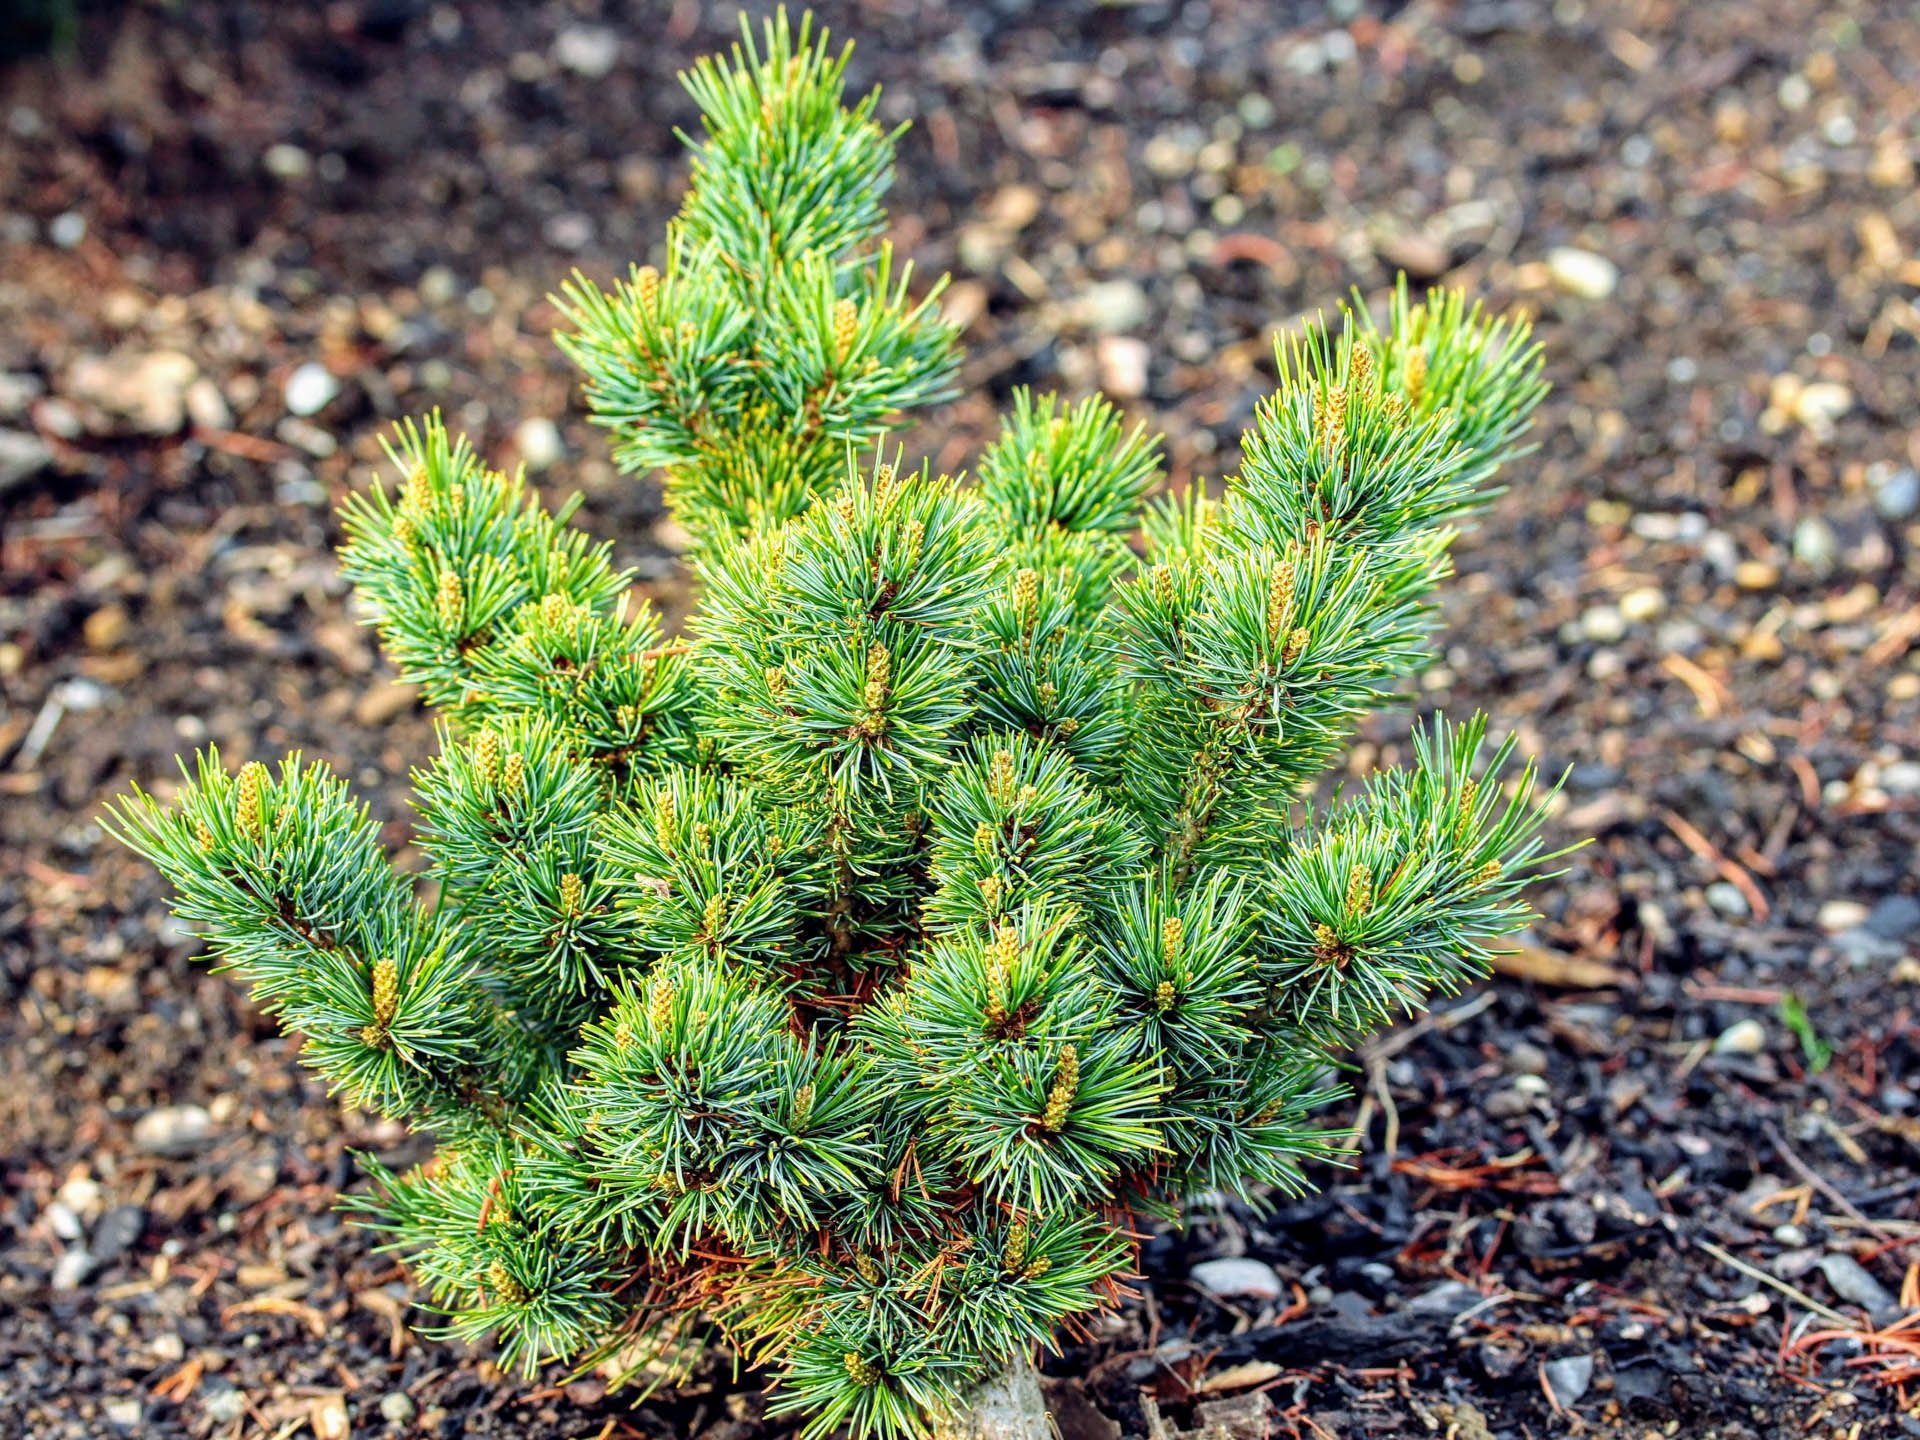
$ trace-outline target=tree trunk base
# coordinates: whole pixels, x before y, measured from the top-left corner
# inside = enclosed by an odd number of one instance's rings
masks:
[[[935,1433],[935,1440],[1054,1440],[1057,1434],[1051,1422],[1040,1387],[1038,1374],[1028,1359],[1023,1356],[1014,1358],[999,1375],[979,1386],[970,1396],[967,1407],[951,1416]]]

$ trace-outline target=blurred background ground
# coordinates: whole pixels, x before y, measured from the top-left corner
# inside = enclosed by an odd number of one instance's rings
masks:
[[[1271,330],[1356,288],[1378,304],[1397,269],[1534,311],[1557,389],[1510,491],[1459,548],[1444,652],[1416,708],[1487,709],[1554,773],[1571,766],[1556,835],[1598,838],[1536,896],[1544,918],[1506,974],[1355,1058],[1360,1164],[1265,1219],[1230,1210],[1147,1241],[1141,1299],[1046,1369],[1070,1440],[1194,1426],[1238,1396],[1254,1433],[1355,1436],[1914,1434],[1920,1127],[1913,1004],[1920,995],[1920,558],[1919,312],[1920,24],[1905,5],[1594,0],[1304,4],[1262,0],[848,0],[819,6],[905,136],[893,233],[967,326],[966,396],[928,418],[916,441],[947,469],[965,464],[1013,385],[1102,386],[1166,432],[1173,479],[1221,475],[1268,376]],[[557,1374],[535,1387],[497,1377],[483,1352],[417,1338],[406,1277],[329,1209],[360,1148],[404,1153],[403,1136],[332,1106],[232,985],[195,965],[152,874],[101,838],[99,804],[132,781],[164,787],[176,752],[214,741],[230,763],[300,747],[354,776],[405,847],[404,774],[431,746],[430,724],[354,623],[330,557],[333,503],[372,474],[390,421],[438,405],[497,462],[525,461],[551,496],[585,490],[584,518],[675,614],[686,587],[654,484],[616,476],[575,403],[543,296],[575,265],[602,280],[655,250],[686,176],[673,128],[696,119],[672,72],[733,36],[734,5],[352,0],[307,6],[184,1],[87,7],[72,55],[0,70],[0,1406],[0,1432],[37,1436],[763,1436],[757,1382],[716,1363],[694,1386],[638,1404]],[[1355,771],[1401,756],[1405,714],[1369,726]]]

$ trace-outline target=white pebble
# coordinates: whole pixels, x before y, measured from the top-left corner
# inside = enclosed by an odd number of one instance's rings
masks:
[[[85,238],[87,231],[87,221],[84,215],[69,210],[54,218],[49,224],[48,231],[49,237],[58,248],[65,250],[75,250]]]
[[[1583,299],[1597,300],[1607,298],[1617,286],[1619,275],[1617,267],[1605,257],[1593,252],[1573,247],[1557,247],[1548,253],[1546,262],[1549,275],[1556,287],[1564,292]]]
[[[58,1200],[47,1207],[46,1214],[50,1227],[59,1239],[70,1242],[80,1240],[85,1232],[82,1223],[71,1207]]]
[[[57,1199],[79,1216],[90,1218],[98,1214],[102,1207],[103,1197],[102,1189],[98,1182],[86,1176],[75,1176],[64,1183],[57,1193]]]
[[[1830,433],[1834,423],[1852,408],[1853,395],[1848,387],[1837,382],[1820,381],[1803,386],[1794,398],[1792,408],[1793,418],[1818,436]]]
[[[1884,766],[1880,776],[1880,787],[1890,795],[1905,796],[1920,794],[1920,762],[1903,760]]]
[[[218,385],[210,378],[201,375],[189,385],[184,394],[184,404],[188,416],[197,427],[213,430],[229,430],[233,422],[232,413]]]
[[[1125,399],[1137,398],[1146,392],[1148,382],[1149,348],[1146,342],[1132,336],[1102,336],[1095,349],[1102,389],[1112,397]]]
[[[612,72],[619,60],[620,42],[618,33],[606,27],[576,26],[562,31],[553,42],[552,57],[560,67],[590,80],[601,79]]]
[[[1263,1262],[1246,1258],[1220,1258],[1202,1262],[1191,1268],[1191,1278],[1200,1288],[1216,1298],[1232,1298],[1277,1299],[1284,1293],[1281,1280],[1274,1270]]]
[[[1585,611],[1580,619],[1580,631],[1584,638],[1601,643],[1610,643],[1620,640],[1626,632],[1626,619],[1618,608],[1610,605],[1596,605]]]
[[[416,1412],[416,1406],[412,1399],[404,1393],[396,1391],[383,1396],[377,1408],[384,1419],[393,1424],[404,1425],[411,1420]]]
[[[1852,930],[1864,925],[1870,913],[1869,907],[1861,902],[1841,899],[1826,901],[1820,906],[1816,916],[1816,923],[1824,933],[1837,934]]]
[[[296,368],[286,381],[284,396],[287,408],[294,416],[305,417],[317,414],[339,393],[339,383],[325,367],[317,362],[307,362]]]
[[[65,1251],[55,1264],[51,1277],[52,1288],[58,1292],[69,1292],[77,1289],[84,1283],[95,1267],[94,1257],[83,1247],[76,1246]]]
[[[1088,288],[1073,306],[1076,320],[1088,329],[1107,334],[1128,331],[1144,323],[1151,313],[1149,300],[1139,285],[1130,280],[1121,279],[1096,283]]]
[[[1657,587],[1638,587],[1622,595],[1619,602],[1620,614],[1631,623],[1643,623],[1659,617],[1666,609],[1666,596]]]
[[[280,143],[272,146],[263,154],[262,163],[267,172],[278,179],[292,181],[306,177],[312,169],[312,160],[306,151],[291,143]]]
[[[1708,886],[1705,893],[1709,903],[1717,912],[1735,919],[1745,918],[1751,913],[1748,899],[1739,888],[1726,881],[1718,881]]]
[[[515,446],[522,462],[528,470],[537,473],[549,468],[564,456],[563,440],[558,428],[551,419],[543,416],[533,416],[521,421],[514,433]]]
[[[145,1153],[176,1156],[194,1153],[203,1148],[213,1134],[213,1123],[209,1110],[197,1105],[160,1107],[147,1113],[134,1125],[132,1134],[136,1148]]]
[[[1757,1020],[1748,1018],[1736,1022],[1721,1033],[1714,1043],[1713,1050],[1716,1055],[1748,1056],[1760,1053],[1767,1045],[1767,1033],[1763,1024]]]
[[[136,1398],[109,1399],[103,1406],[103,1411],[110,1423],[121,1429],[132,1430],[142,1424],[143,1410],[141,1402]]]

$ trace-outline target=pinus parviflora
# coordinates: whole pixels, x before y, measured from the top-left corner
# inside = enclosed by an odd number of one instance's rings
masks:
[[[397,479],[345,504],[343,565],[394,664],[440,714],[439,753],[414,774],[423,878],[394,871],[370,815],[320,761],[228,769],[208,750],[166,804],[135,791],[112,824],[174,884],[178,912],[304,1043],[304,1057],[347,1101],[432,1132],[436,1158],[347,1202],[388,1236],[456,1337],[492,1337],[510,1367],[564,1360],[656,1374],[715,1328],[777,1377],[775,1406],[863,1436],[922,1435],[985,1380],[1122,1297],[1141,1224],[1202,1190],[1259,1202],[1303,1188],[1303,1166],[1340,1148],[1324,1119],[1331,1059],[1372,1030],[1479,975],[1490,942],[1524,923],[1523,883],[1542,861],[1534,777],[1475,720],[1417,727],[1410,764],[1329,805],[1307,803],[1357,725],[1424,663],[1451,537],[1521,442],[1544,387],[1528,329],[1440,292],[1295,334],[1224,489],[1159,496],[1159,443],[1101,401],[1023,394],[966,482],[910,464],[882,443],[904,414],[953,392],[955,332],[881,240],[894,137],[876,121],[876,96],[843,105],[844,53],[783,16],[684,77],[706,125],[663,260],[606,290],[578,276],[561,291],[565,348],[625,470],[658,473],[693,543],[700,608],[675,639],[598,546],[431,419],[393,440]]]

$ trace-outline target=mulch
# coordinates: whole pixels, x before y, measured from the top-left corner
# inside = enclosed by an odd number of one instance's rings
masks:
[[[892,197],[896,241],[967,322],[965,392],[910,437],[944,469],[966,464],[1015,385],[1105,386],[1167,433],[1172,478],[1221,475],[1267,378],[1272,330],[1355,289],[1377,304],[1400,269],[1534,312],[1555,386],[1535,453],[1457,551],[1439,664],[1407,711],[1485,709],[1565,782],[1552,833],[1594,839],[1535,893],[1541,921],[1497,976],[1353,1056],[1355,1164],[1262,1215],[1209,1204],[1143,1243],[1137,1297],[1043,1367],[1067,1440],[1187,1434],[1752,1437],[1920,1433],[1920,1027],[1920,429],[1919,27],[1896,6],[1598,0],[1298,4],[1261,0],[849,0],[818,6],[908,132]],[[214,741],[231,762],[302,748],[354,776],[407,860],[406,772],[431,748],[431,725],[355,624],[331,559],[333,503],[372,473],[389,423],[437,405],[497,461],[528,460],[676,616],[688,586],[654,483],[615,475],[551,344],[548,292],[574,265],[603,280],[654,249],[686,175],[672,127],[696,120],[671,72],[732,38],[732,6],[352,0],[317,7],[183,1],[87,6],[76,55],[14,64],[0,106],[0,1308],[0,1433],[36,1436],[773,1437],[758,1379],[716,1352],[693,1384],[639,1400],[557,1371],[526,1384],[474,1348],[428,1338],[406,1274],[332,1210],[361,1150],[403,1159],[418,1142],[334,1105],[232,983],[204,972],[149,872],[102,837],[99,806],[131,783],[165,784],[177,752]],[[1352,771],[1406,758],[1405,712],[1367,726]]]

